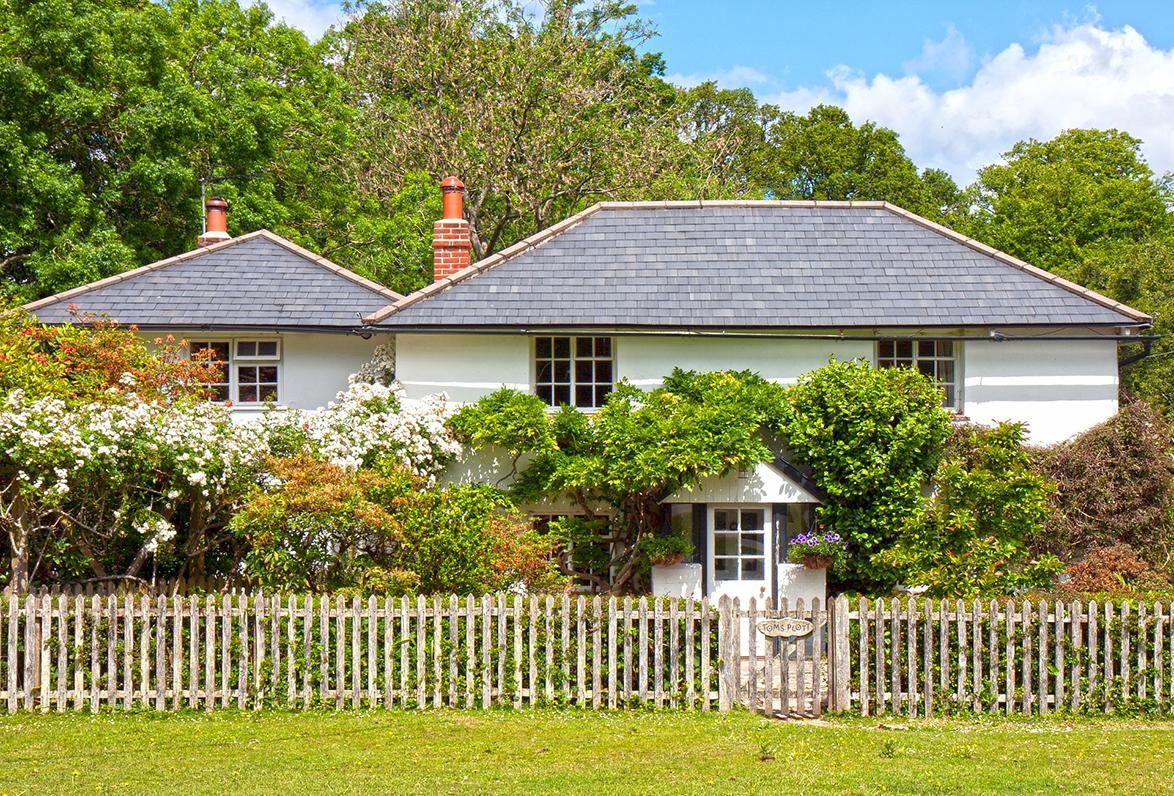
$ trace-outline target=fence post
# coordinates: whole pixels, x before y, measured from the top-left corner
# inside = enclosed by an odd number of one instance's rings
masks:
[[[844,594],[832,599],[831,624],[832,637],[830,646],[831,658],[829,669],[831,676],[831,712],[843,712],[850,709],[849,669],[849,622],[848,599]]]
[[[723,595],[718,601],[718,658],[718,678],[719,712],[727,712],[731,710],[733,701],[733,667],[737,665],[736,652],[733,648],[732,640],[731,613],[731,602],[728,595]]]

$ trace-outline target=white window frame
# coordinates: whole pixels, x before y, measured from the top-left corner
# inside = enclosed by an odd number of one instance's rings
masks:
[[[953,402],[948,401],[943,388],[943,407],[957,414],[963,411],[963,341],[947,337],[927,337],[912,340],[897,338],[886,338],[876,341],[874,348],[874,366],[880,368],[882,359],[890,360],[911,359],[896,356],[896,344],[910,341],[912,348],[911,364],[898,367],[909,367],[920,372],[918,366],[918,361],[952,362],[954,367],[953,388]],[[938,356],[937,345],[941,343],[951,343],[953,354],[949,357]],[[934,343],[936,352],[932,355],[920,355],[919,350],[919,343]],[[881,357],[880,348],[882,343],[892,343],[894,347],[894,357]],[[934,384],[940,388],[943,383],[934,376]],[[894,367],[894,365],[887,365],[883,367]]]
[[[709,555],[712,569],[713,583],[771,582],[771,569],[774,564],[772,549],[773,521],[772,506],[763,504],[713,504],[708,507],[708,520],[711,545]],[[716,514],[720,511],[730,511],[737,512],[738,520],[738,551],[734,555],[718,553],[718,533],[730,533],[716,528]],[[749,532],[762,535],[763,548],[761,555],[751,555],[742,553],[742,535],[747,532],[742,530],[741,514],[745,511],[761,512],[762,518],[761,530]],[[756,558],[762,561],[761,578],[743,578],[742,560]],[[720,578],[717,565],[719,560],[731,560],[737,562],[737,578]]]
[[[553,340],[557,338],[566,338],[570,340],[570,358],[569,407],[588,413],[598,411],[603,405],[595,405],[595,388],[605,382],[592,381],[592,405],[579,405],[576,401],[576,389],[579,385],[576,376],[576,363],[580,361],[611,361],[611,388],[608,392],[614,391],[617,381],[617,349],[618,337],[606,334],[552,334],[533,335],[530,339],[530,367],[531,394],[539,395],[537,342],[541,338],[551,339],[553,355]],[[605,338],[610,341],[610,357],[598,357],[594,355],[580,358],[576,353],[578,339],[594,339]],[[548,404],[551,411],[557,411],[561,404]],[[594,342],[591,349],[594,353]]]
[[[285,394],[282,340],[278,337],[249,335],[251,336],[195,335],[188,339],[189,358],[196,350],[198,346],[223,343],[228,346],[229,360],[224,363],[228,388],[228,402],[216,402],[230,404],[234,409],[257,410],[263,409],[270,405],[281,406]],[[238,367],[275,367],[277,396],[273,402],[257,401],[240,401],[240,382]],[[276,342],[275,354],[267,355],[240,356],[238,352],[240,343]],[[269,384],[272,382],[250,382],[250,384]]]

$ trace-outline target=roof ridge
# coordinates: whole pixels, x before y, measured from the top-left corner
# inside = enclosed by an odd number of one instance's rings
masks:
[[[917,224],[1011,267],[1132,318],[1141,323],[1152,323],[1152,317],[1123,303],[1045,270],[931,220],[888,202],[882,202],[883,208],[893,214]]]
[[[269,240],[327,270],[351,282],[381,295],[394,301],[402,300],[403,296],[387,287],[336,264],[330,260],[266,229],[258,230],[256,234]]]
[[[603,209],[608,209],[604,203],[597,203],[554,225],[538,232],[443,279],[435,281],[381,309],[364,319],[364,323],[371,324],[378,323],[395,313],[453,285],[475,276],[503,263],[576,225],[583,220]]]
[[[152,272],[206,255],[226,250],[247,241],[259,239],[267,240],[337,275],[394,301],[403,298],[400,294],[350,271],[310,251],[267,229],[260,229],[204,247],[191,250],[42,298],[21,306],[26,311],[33,312],[94,291],[98,289],[123,282],[144,274]]]

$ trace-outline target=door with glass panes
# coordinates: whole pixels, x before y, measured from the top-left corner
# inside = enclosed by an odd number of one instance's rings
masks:
[[[770,596],[773,576],[769,506],[742,505],[722,506],[709,507],[708,548],[711,552],[707,563],[710,598],[715,600],[724,595],[741,598],[744,605],[751,596],[761,601]]]

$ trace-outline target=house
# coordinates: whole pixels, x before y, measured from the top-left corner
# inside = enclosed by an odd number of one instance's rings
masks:
[[[1150,317],[885,202],[789,202],[777,201],[601,203],[476,264],[469,264],[468,226],[461,218],[459,181],[445,183],[445,218],[436,224],[434,283],[369,316],[370,327],[396,334],[397,376],[412,398],[443,391],[458,401],[472,401],[504,385],[536,394],[548,403],[594,410],[620,379],[651,389],[674,368],[749,370],[786,385],[830,360],[861,358],[880,367],[914,367],[939,384],[945,406],[973,422],[1023,421],[1034,443],[1057,443],[1107,419],[1117,412],[1119,345],[1140,340]],[[670,523],[691,530],[701,569],[701,591],[708,596],[798,596],[823,592],[800,568],[784,563],[788,537],[809,527],[819,489],[785,459],[779,458],[750,472],[712,478],[665,501]],[[453,478],[489,478],[501,472],[493,462],[476,461]],[[535,513],[556,514],[567,507],[533,506]]]
[[[463,184],[450,177],[442,183],[444,215],[434,226],[434,283],[408,296],[398,296],[265,231],[227,240],[32,304],[42,321],[64,322],[69,304],[150,330],[172,332],[212,347],[233,366],[218,395],[250,407],[271,396],[280,405],[311,407],[325,404],[382,339],[394,344],[397,376],[410,399],[444,391],[455,401],[473,401],[504,385],[536,394],[552,406],[566,403],[588,412],[599,407],[619,379],[650,389],[675,367],[698,370],[745,369],[787,385],[834,357],[920,370],[941,387],[944,405],[972,422],[1023,421],[1036,444],[1062,441],[1112,416],[1117,410],[1119,345],[1142,340],[1149,316],[884,202],[707,201],[599,204],[479,262],[471,264],[469,229],[462,212]],[[808,527],[820,490],[791,463],[778,456],[753,471],[712,478],[665,501],[668,522],[693,533],[704,594],[748,597],[818,592],[785,558],[788,537]],[[451,472],[451,480],[499,478],[497,463],[482,458]],[[210,207],[209,228],[223,231],[222,208]],[[570,510],[555,503],[528,508],[549,516]]]
[[[124,325],[135,325],[149,338],[170,334],[189,341],[189,351],[209,350],[223,364],[223,382],[208,385],[213,399],[231,402],[238,417],[253,415],[268,405],[313,409],[327,404],[347,383],[348,376],[370,359],[379,340],[362,318],[403,297],[263,229],[231,239],[226,230],[226,202],[216,197],[207,202],[207,228],[192,251],[54,295],[25,306],[44,323],[70,322],[74,312],[106,315]]]

